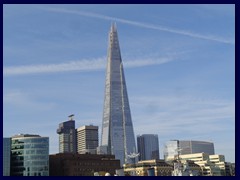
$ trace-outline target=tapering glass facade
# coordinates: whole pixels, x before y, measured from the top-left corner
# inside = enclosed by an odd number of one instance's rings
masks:
[[[11,150],[11,176],[48,176],[49,174],[49,138],[47,137],[41,137],[37,135],[18,135],[12,137]]]
[[[109,35],[109,43],[107,61],[106,79],[105,88],[105,92],[104,107],[102,129],[102,133],[101,146],[107,146],[108,152],[110,154],[114,154],[116,158],[121,160],[121,164],[125,163],[131,159],[127,159],[127,155],[137,150],[136,149],[134,134],[129,103],[128,98],[127,89],[125,80],[123,67],[120,50],[117,32],[116,25],[112,25]]]

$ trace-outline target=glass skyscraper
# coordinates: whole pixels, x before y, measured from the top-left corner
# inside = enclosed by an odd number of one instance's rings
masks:
[[[47,137],[42,137],[38,135],[21,134],[12,137],[11,150],[11,176],[48,176],[49,174],[49,138]]]
[[[11,138],[3,138],[3,176],[10,176],[10,164],[11,160],[10,162],[11,158]]]
[[[75,126],[75,122],[72,118],[72,116],[68,116],[70,117],[70,120],[59,124],[59,129],[58,127],[57,132],[59,135],[59,153],[68,153],[68,152],[72,153],[76,153],[77,151],[77,140]]]
[[[158,135],[156,134],[145,134],[141,135],[138,135],[137,138],[137,144],[139,156],[139,159],[140,161],[145,160],[159,159],[159,148]]]
[[[128,155],[136,151],[135,141],[130,109],[128,98],[127,89],[125,80],[123,67],[120,50],[117,31],[115,23],[111,27],[109,35],[109,42],[107,60],[106,80],[105,85],[105,90],[104,107],[102,127],[102,133],[101,146],[107,147],[108,154],[114,154],[117,160],[119,158],[122,164],[132,160],[128,159]]]

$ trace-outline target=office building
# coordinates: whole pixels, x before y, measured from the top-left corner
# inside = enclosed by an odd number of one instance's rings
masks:
[[[109,154],[115,154],[116,159],[120,159],[121,165],[132,160],[127,156],[137,150],[136,149],[133,126],[130,109],[127,91],[122,60],[120,50],[118,38],[117,29],[115,23],[111,27],[109,35],[109,42],[107,60],[106,80],[105,85],[105,90],[104,107],[103,116],[102,129],[101,146],[107,146]]]
[[[48,176],[49,174],[49,138],[47,137],[42,137],[38,135],[22,134],[14,136],[11,139],[11,176]]]
[[[179,142],[179,146],[181,150],[181,154],[186,154],[201,153],[203,152],[208,154],[211,155],[215,154],[214,149],[214,144],[211,142],[202,141],[188,140],[180,140]]]
[[[77,131],[77,150],[79,154],[84,154],[88,153],[92,154],[96,154],[96,152],[98,145],[98,126],[88,125],[90,126],[83,126],[78,128]]]
[[[201,167],[202,175],[203,176],[220,176],[222,175],[221,170],[219,167],[220,166],[215,165],[215,163],[211,162],[209,154],[205,153],[195,153],[193,154],[189,154],[179,155],[179,158],[182,160],[189,160],[193,161],[193,162]]]
[[[231,175],[234,176],[235,176],[235,163],[230,163],[231,165]]]
[[[4,139],[3,137],[3,176],[10,176],[10,171],[11,155],[11,138],[9,138],[5,137]]]
[[[138,135],[137,138],[137,144],[139,156],[139,159],[140,161],[145,160],[159,159],[159,146],[158,135],[156,134],[144,134],[142,135]]]
[[[58,127],[57,132],[59,135],[59,152],[62,153],[76,153],[77,151],[77,142],[75,126],[75,120],[73,120],[73,115],[70,115],[69,118],[69,120],[61,123],[59,125],[59,129]]]
[[[172,140],[165,143],[164,152],[164,158],[166,161],[173,160],[174,158],[176,159],[178,155],[190,154],[199,153],[206,153],[210,155],[213,155],[214,153],[214,144],[211,142],[202,141],[184,140]]]
[[[120,169],[120,160],[115,159],[114,155],[105,155],[87,154],[65,153],[61,153],[57,154],[54,154],[49,156],[50,162],[50,176],[93,176],[96,172],[99,174],[104,174],[108,172],[112,175],[114,175],[116,169]]]
[[[97,154],[108,154],[108,150],[107,146],[98,146],[97,149]]]
[[[177,140],[173,140],[166,142],[164,148],[164,157],[165,161],[171,161],[178,158],[179,153],[180,155],[179,148],[179,141]]]
[[[223,155],[209,155],[209,159],[213,164],[214,162],[215,166],[219,168],[221,173],[221,176],[226,176],[226,169],[229,169],[229,167],[227,163],[225,161],[225,156]],[[229,172],[228,175],[229,177]]]
[[[226,176],[235,176],[235,163],[227,162],[226,163]]]

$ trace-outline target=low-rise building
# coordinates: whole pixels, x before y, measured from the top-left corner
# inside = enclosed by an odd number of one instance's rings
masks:
[[[198,164],[201,168],[202,172],[202,176],[221,176],[221,171],[219,167],[214,164],[214,163],[210,161],[209,155],[205,153],[194,153],[196,154],[191,154],[181,155],[178,157],[182,160],[191,160],[196,164]]]
[[[116,169],[120,169],[120,160],[116,159],[114,155],[107,155],[87,154],[65,153],[60,153],[58,154],[54,154],[49,156],[50,166],[50,176],[94,176],[94,172],[100,172],[99,174],[107,172],[111,174],[109,175],[114,175]]]
[[[232,163],[228,162],[225,162],[225,170],[226,176],[233,176],[233,170]]]
[[[226,168],[227,164],[225,162],[225,156],[223,155],[209,155],[209,157],[210,161],[216,165],[216,168],[217,166],[220,170],[221,176],[226,176]]]
[[[154,159],[156,160],[149,160],[139,161],[138,163],[134,164],[123,164],[124,170],[125,175],[144,176],[148,176],[148,170],[152,168],[154,168],[154,175],[157,176],[171,176],[173,168],[173,166],[169,164],[168,164],[163,160],[159,160]]]
[[[194,163],[193,161],[189,160],[174,160],[173,163],[174,171],[173,169],[172,176],[200,176],[202,175],[202,171],[200,166]]]

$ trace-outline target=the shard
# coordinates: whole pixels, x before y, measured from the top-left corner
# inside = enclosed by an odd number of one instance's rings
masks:
[[[124,71],[121,56],[116,25],[117,24],[112,24],[109,35],[109,42],[107,60],[105,91],[104,107],[102,127],[102,133],[101,146],[106,148],[108,154],[114,154],[116,159],[120,159],[121,165],[125,163],[130,163],[135,158],[131,158],[136,150],[135,139],[133,128],[129,103],[126,84],[124,75]]]

